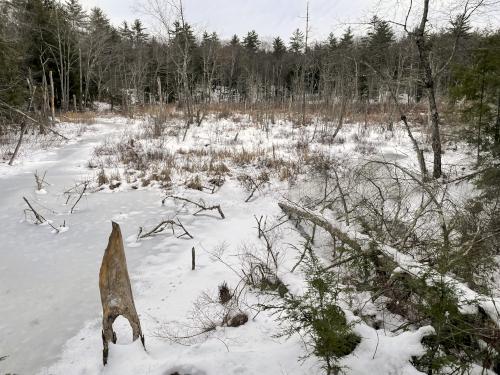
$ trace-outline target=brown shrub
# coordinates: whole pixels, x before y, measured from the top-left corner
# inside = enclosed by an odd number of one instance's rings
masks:
[[[229,302],[231,300],[232,296],[231,292],[226,282],[225,281],[221,284],[220,284],[218,288],[219,292],[219,302],[224,305],[225,304]]]
[[[188,181],[187,180],[186,186],[187,188],[201,191],[203,190],[203,186],[200,178],[197,174],[194,178]]]

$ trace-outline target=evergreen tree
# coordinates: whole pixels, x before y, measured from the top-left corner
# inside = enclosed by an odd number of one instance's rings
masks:
[[[6,3],[0,3],[0,101],[4,102],[10,105],[20,105],[24,102],[25,90],[21,74],[20,63],[22,60],[22,51],[17,44],[18,40],[16,40],[17,28],[7,22],[8,18],[8,8]]]
[[[376,16],[374,16],[371,21],[371,28],[368,33],[368,40],[369,48],[374,52],[384,54],[388,48],[394,40],[394,34],[388,22],[381,20]]]
[[[128,40],[132,40],[133,38],[133,32],[129,27],[127,22],[123,21],[119,28],[119,33],[121,37]],[[101,18],[100,14],[102,11],[98,8],[94,8],[92,13],[96,13],[95,16],[97,18]]]
[[[237,35],[233,35],[230,41],[230,45],[232,46],[236,46],[240,45],[240,41]]]
[[[480,151],[484,149],[500,155],[500,125],[498,117],[500,101],[500,53],[500,32],[496,32],[483,40],[473,52],[471,62],[455,66],[453,73],[454,82],[451,91],[452,98],[464,101],[462,112],[463,117],[468,124],[469,134],[468,139],[477,145],[478,159]]]
[[[172,44],[184,50],[187,42],[188,50],[191,51],[196,47],[196,39],[193,32],[192,26],[185,22],[183,26],[178,20],[173,23],[173,29],[170,31]]]
[[[327,45],[330,50],[333,50],[337,48],[338,47],[338,43],[336,38],[334,34],[332,33],[330,33],[327,39]]]
[[[339,47],[342,48],[349,48],[353,45],[354,41],[354,37],[352,33],[351,27],[348,27],[342,36],[340,41],[339,43]]]
[[[293,33],[290,39],[290,51],[296,54],[301,53],[303,49],[305,44],[304,39],[304,34],[298,29],[296,29]]]
[[[255,53],[257,52],[259,47],[261,43],[259,39],[258,35],[255,30],[251,30],[253,31],[248,32],[243,41],[243,45],[248,52]]]
[[[280,37],[278,37],[273,40],[273,55],[279,58],[283,56],[286,52],[286,47],[283,41]]]
[[[67,0],[65,4],[65,8],[67,13],[67,16],[73,30],[76,30],[81,32],[85,25],[87,21],[87,16],[86,12],[82,8],[78,0]]]
[[[140,44],[144,43],[147,39],[148,38],[148,34],[144,32],[145,28],[143,27],[142,23],[139,19],[135,19],[132,25],[131,30],[133,37],[133,38],[135,42]]]

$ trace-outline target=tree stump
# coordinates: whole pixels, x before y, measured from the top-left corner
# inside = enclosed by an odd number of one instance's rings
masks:
[[[105,251],[100,269],[99,280],[99,284],[101,299],[103,310],[103,327],[102,331],[103,349],[103,364],[106,365],[109,351],[109,342],[116,343],[117,338],[112,326],[116,318],[121,315],[128,320],[132,328],[134,341],[140,338],[145,349],[145,343],[135,306],[128,272],[120,227],[117,223],[112,222],[112,231],[109,238],[108,245]]]

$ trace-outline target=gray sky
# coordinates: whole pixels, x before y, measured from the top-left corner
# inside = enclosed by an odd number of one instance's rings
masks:
[[[280,35],[286,42],[296,28],[305,29],[306,0],[184,0],[186,20],[193,25],[198,34],[205,30],[215,31],[223,38],[228,38],[234,34],[242,36],[254,28],[264,40]],[[378,14],[387,19],[398,19],[401,15],[405,1],[389,0],[310,0],[310,9],[311,35],[312,39],[324,39],[331,31],[340,36],[349,24],[356,30],[362,27],[360,23],[367,22],[373,14]],[[114,24],[118,25],[124,20],[130,21],[136,18],[141,18],[147,26],[148,22],[147,17],[141,10],[142,0],[80,0],[84,7],[89,9],[94,6],[102,8]],[[490,15],[479,17],[484,21],[482,26],[499,27],[499,18]],[[449,19],[449,6],[446,11],[435,12],[436,19],[445,20]],[[437,0],[432,2],[436,9],[456,0]],[[403,4],[399,8],[394,4]]]

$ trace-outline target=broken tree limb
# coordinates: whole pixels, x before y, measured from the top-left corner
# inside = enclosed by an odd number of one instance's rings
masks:
[[[83,185],[83,189],[82,189],[78,198],[72,207],[70,211],[72,214],[76,206],[79,202],[83,196],[87,189],[89,183],[87,180]]]
[[[37,221],[37,224],[41,224],[47,221],[44,217],[35,210],[28,200],[24,197],[23,198],[23,199],[26,203],[28,205],[29,209],[33,214],[35,217]]]
[[[24,196],[23,199],[26,203],[30,209],[26,209],[25,212],[28,211],[32,213],[35,217],[36,221],[35,224],[40,224],[47,223],[56,233],[60,233],[60,229],[55,227],[50,221],[45,219],[41,214],[37,212],[27,199]],[[66,224],[62,225],[65,226],[65,225]]]
[[[262,185],[267,182],[266,180],[262,180],[257,183],[251,178],[250,179],[251,184],[252,182],[253,188],[250,194],[245,201],[245,203],[249,202],[257,190],[259,190]]]
[[[370,247],[370,243],[377,245],[377,255],[382,257],[396,264],[399,269],[399,273],[404,273],[414,278],[423,278],[428,285],[445,281],[454,293],[457,299],[459,310],[464,314],[476,313],[478,311],[483,311],[490,321],[495,325],[496,329],[500,329],[500,298],[484,295],[472,290],[469,287],[450,276],[439,273],[430,267],[419,262],[410,256],[402,253],[398,250],[382,243],[362,234],[356,233],[357,240],[353,239],[350,235],[335,226],[328,220],[319,214],[306,208],[304,208],[292,202],[279,202],[279,207],[287,214],[299,217],[312,223],[322,228],[333,237],[341,241],[355,252],[352,257],[347,258],[345,262],[352,260],[359,256],[364,256],[368,257],[373,256],[373,251]],[[332,269],[332,265],[326,269]]]
[[[295,216],[311,222],[322,228],[328,232],[331,236],[338,239],[347,245],[353,250],[359,253],[363,253],[363,250],[359,243],[352,239],[345,233],[336,227],[333,226],[329,221],[310,210],[301,207],[291,202],[284,203],[283,201],[278,204],[282,211],[291,216]]]
[[[21,125],[20,133],[19,138],[14,151],[8,163],[9,166],[13,166],[12,165],[18,153],[21,146],[25,131],[26,131],[27,126],[25,122],[22,122]]]
[[[0,101],[0,105],[2,105],[7,108],[17,113],[35,123],[41,125],[40,122],[17,108],[13,107],[2,101]],[[54,134],[66,140],[70,139],[51,128],[47,129]]]
[[[103,364],[106,365],[109,351],[109,342],[116,343],[117,338],[112,326],[115,320],[118,316],[122,316],[128,320],[132,328],[134,341],[140,338],[145,349],[145,342],[137,312],[135,306],[126,261],[121,231],[118,223],[112,222],[112,231],[109,238],[108,244],[103,257],[99,275],[99,285],[103,312],[102,329],[103,351]]]
[[[221,208],[220,204],[216,205],[208,206],[201,200],[199,202],[195,202],[190,200],[186,198],[171,195],[167,196],[162,200],[162,204],[164,204],[167,199],[170,198],[177,200],[183,201],[191,204],[199,208],[199,210],[193,214],[195,216],[201,212],[204,211],[217,210],[222,219],[225,219],[225,216]]]
[[[250,195],[246,198],[245,203],[249,202],[254,195],[264,184],[269,182],[269,178],[266,173],[262,173],[262,174],[255,178],[255,180],[252,176],[244,174],[238,177],[238,179],[246,189],[250,191]]]
[[[144,238],[149,237],[162,232],[170,225],[173,233],[175,235],[174,227],[179,227],[185,232],[180,235],[176,238],[180,238],[184,236],[187,236],[192,239],[194,238],[187,230],[178,218],[177,222],[173,220],[164,220],[147,232],[143,233],[145,228],[140,227],[139,232],[136,239],[140,239]]]

